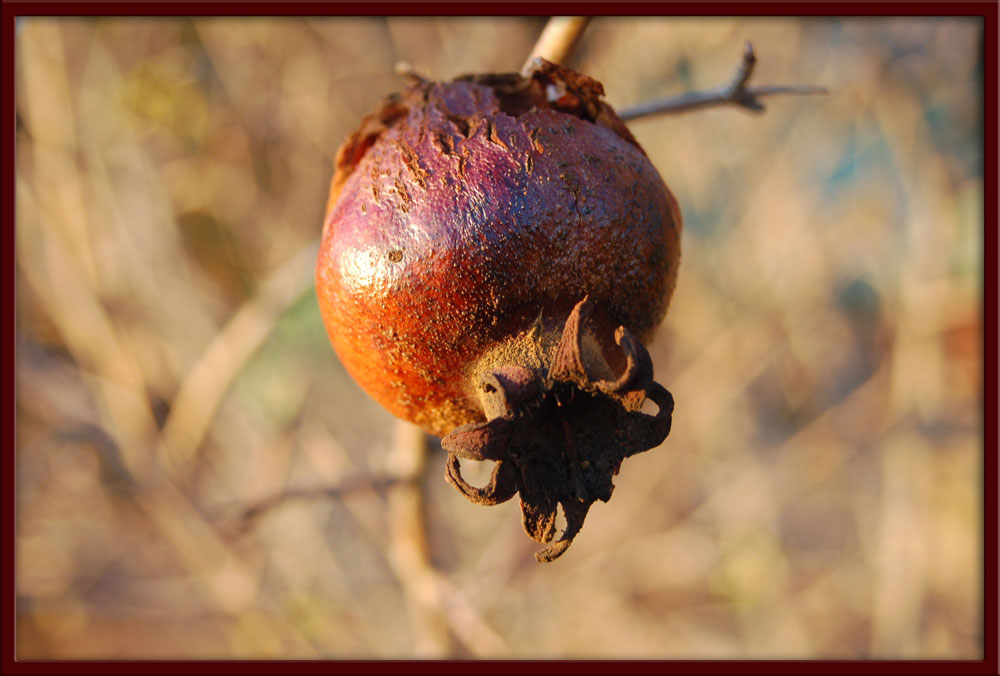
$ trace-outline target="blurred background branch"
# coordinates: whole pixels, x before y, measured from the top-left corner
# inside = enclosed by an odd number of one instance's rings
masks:
[[[161,447],[166,463],[182,481],[187,479],[187,472],[195,463],[195,455],[220,403],[237,375],[260,346],[271,334],[280,318],[292,305],[311,290],[314,278],[313,270],[319,246],[314,241],[262,280],[255,295],[242,306],[216,335],[186,376],[173,400],[170,412],[163,425]]]

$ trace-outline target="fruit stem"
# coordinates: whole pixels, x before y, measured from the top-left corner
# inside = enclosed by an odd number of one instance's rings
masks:
[[[551,62],[564,65],[571,56],[583,33],[591,17],[581,17],[551,17],[544,28],[525,62],[521,72],[526,78],[530,75],[532,64],[536,58],[541,57]]]

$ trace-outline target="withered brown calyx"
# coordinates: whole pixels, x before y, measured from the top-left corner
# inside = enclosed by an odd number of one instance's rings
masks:
[[[540,562],[552,562],[566,551],[581,528],[591,505],[597,500],[608,501],[614,488],[612,477],[618,473],[622,460],[660,445],[669,434],[674,404],[671,393],[654,381],[652,363],[646,348],[624,327],[619,327],[614,337],[626,357],[626,368],[616,380],[596,380],[587,374],[581,347],[581,331],[589,313],[586,297],[570,313],[546,373],[515,365],[503,366],[479,376],[479,384],[487,421],[459,426],[441,440],[448,454],[445,478],[472,502],[484,505],[497,505],[519,493],[525,532],[539,543],[551,543],[556,531],[557,506],[561,504],[567,525],[560,538],[535,555]],[[489,483],[481,489],[470,485],[461,476],[459,459],[496,461]],[[647,397],[660,408],[654,416],[639,411]]]

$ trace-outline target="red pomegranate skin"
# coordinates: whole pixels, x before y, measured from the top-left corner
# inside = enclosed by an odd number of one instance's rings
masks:
[[[482,355],[529,329],[539,315],[560,325],[577,302],[589,295],[595,332],[606,354],[614,355],[613,330],[623,324],[646,343],[665,314],[676,281],[682,220],[676,201],[640,147],[606,104],[588,100],[597,122],[549,107],[544,99],[519,112],[487,84],[466,80],[441,83],[419,82],[385,104],[340,149],[317,265],[317,294],[328,335],[345,368],[366,392],[397,416],[416,423],[433,435],[445,435],[458,425],[485,420],[474,386],[474,366]]]

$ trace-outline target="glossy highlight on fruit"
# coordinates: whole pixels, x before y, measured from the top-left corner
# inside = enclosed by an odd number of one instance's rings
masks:
[[[447,478],[470,499],[490,505],[520,492],[527,532],[543,543],[553,538],[556,506],[561,503],[569,523],[558,547],[541,558],[547,561],[564,552],[593,500],[610,498],[611,478],[623,458],[659,444],[667,434],[673,402],[666,390],[652,382],[652,367],[644,347],[665,314],[676,282],[682,220],[675,200],[641,148],[602,97],[603,86],[586,76],[539,59],[532,73],[465,76],[450,82],[417,81],[366,118],[338,152],[317,267],[317,293],[328,335],[343,364],[362,388],[393,413],[441,437],[450,454]],[[491,486],[476,490],[461,480],[457,457],[499,460]],[[647,395],[660,407],[656,417],[637,412]]]

